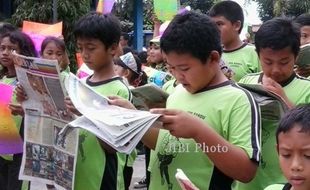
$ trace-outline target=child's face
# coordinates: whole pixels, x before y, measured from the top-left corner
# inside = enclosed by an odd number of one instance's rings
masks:
[[[241,26],[236,23],[234,24],[223,16],[216,16],[211,18],[217,24],[219,31],[220,29],[221,35],[221,40],[223,45],[225,46],[235,40],[234,38],[239,35],[238,30],[239,32],[240,27]]]
[[[289,131],[285,133],[280,133],[278,137],[278,146],[279,158],[280,166],[285,177],[288,179],[289,183],[293,186],[294,190],[309,190],[310,188],[310,133],[300,132],[300,128],[296,123],[294,127]]]
[[[188,92],[193,93],[194,93],[210,85],[211,84],[215,74],[216,74],[216,69],[215,71],[214,66],[216,64],[211,64],[210,58],[206,61],[208,62],[204,64],[198,59],[189,54],[179,54],[174,52],[169,52],[171,53],[167,54],[164,53],[164,57],[165,57],[169,66],[169,68],[178,82],[183,85],[183,86]],[[218,61],[217,64],[218,66]]]
[[[78,38],[77,41],[77,47],[79,50],[84,63],[92,70],[98,70],[108,65],[113,63],[112,60],[114,53],[115,55],[115,50],[117,49],[117,45],[113,48],[111,47],[107,49],[106,48],[105,46],[100,40],[96,39]]]
[[[10,37],[4,37],[1,42],[0,45],[0,59],[1,65],[5,66],[6,67],[12,67],[14,64],[12,58],[12,51],[14,51],[15,50],[18,54],[20,51],[19,47],[18,45],[11,42],[9,38]]]
[[[53,60],[57,60],[59,64],[59,66],[63,69],[64,69],[68,66],[66,64],[64,65],[65,60],[64,59],[65,53],[61,48],[57,46],[55,42],[52,41],[48,43],[42,53],[42,58],[47,59]]]
[[[301,39],[301,45],[304,45],[310,43],[310,26],[304,26],[302,27],[301,28],[301,36],[300,41]]]
[[[292,75],[294,71],[295,57],[295,56],[290,47],[289,47],[279,50],[273,50],[269,48],[266,48],[260,49],[259,56],[260,61],[264,75],[271,78],[277,82],[279,83],[284,82]]]
[[[163,60],[163,58],[160,47],[156,45],[153,43],[150,47],[149,58],[149,62],[152,63],[161,63]]]

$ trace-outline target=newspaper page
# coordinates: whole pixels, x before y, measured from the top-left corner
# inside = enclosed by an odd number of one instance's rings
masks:
[[[59,133],[64,127],[68,123],[73,120],[73,116],[67,113],[64,101],[65,93],[61,78],[60,78],[58,65],[56,61],[27,57],[15,54],[15,58],[18,63],[16,67],[17,76],[20,83],[24,89],[28,98],[22,105],[25,112],[24,150],[19,179],[25,180],[36,181],[47,184],[54,185],[58,189],[74,190],[74,185],[75,167],[76,163],[78,143],[78,130],[72,130],[63,138],[59,139]]]
[[[156,114],[151,114],[150,112],[127,109],[112,105],[109,105],[107,97],[98,94],[94,91],[84,82],[72,74],[69,78],[68,92],[72,102],[83,116],[69,123],[68,127],[79,127],[89,131],[118,151],[126,153],[130,153],[141,139],[144,134],[152,125],[160,115]],[[61,134],[65,134],[67,129],[64,129]]]
[[[193,184],[191,180],[186,176],[182,169],[177,169],[176,175],[175,176],[182,190],[198,190],[200,189],[196,187],[195,184]]]
[[[288,109],[288,108],[283,99],[276,94],[273,93],[265,90],[262,85],[258,84],[247,84],[239,83],[238,85],[250,91],[260,108],[261,116],[263,119],[274,120],[279,120],[284,114]]]
[[[148,110],[151,108],[155,108],[166,107],[166,101],[169,95],[168,93],[167,93],[157,86],[151,83],[149,84],[148,84],[131,89],[131,91],[133,95],[133,103],[138,110]]]

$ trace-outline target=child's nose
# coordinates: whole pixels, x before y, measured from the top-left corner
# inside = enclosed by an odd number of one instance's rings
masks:
[[[303,165],[301,160],[298,156],[294,156],[292,162],[291,166],[291,170],[296,172],[297,171],[302,171],[303,169]]]

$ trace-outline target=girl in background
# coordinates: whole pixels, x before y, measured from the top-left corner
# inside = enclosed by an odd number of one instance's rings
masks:
[[[12,85],[15,89],[17,82],[16,73],[13,60],[12,53],[14,50],[17,53],[22,55],[36,57],[36,53],[34,45],[30,37],[23,33],[19,31],[14,31],[9,33],[3,34],[0,38],[0,61],[1,65],[7,69],[7,73],[0,81],[0,82],[5,84]],[[11,155],[0,155],[0,190],[20,190],[22,187],[22,181],[18,180],[18,176],[21,164],[22,157],[22,153],[18,153]],[[12,112],[16,126],[22,138],[23,138],[23,130],[22,117],[18,115],[22,109],[21,106],[16,104],[16,98],[17,97],[13,96],[11,101],[10,108]]]

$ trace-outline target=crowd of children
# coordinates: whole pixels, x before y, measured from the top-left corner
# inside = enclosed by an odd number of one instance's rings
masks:
[[[310,74],[310,61],[299,62],[304,54],[310,53],[308,49],[304,50],[310,43],[310,14],[303,14],[294,19],[282,17],[277,17],[263,23],[255,35],[255,44],[244,43],[239,37],[244,23],[242,7],[234,1],[221,1],[213,6],[207,14],[186,11],[177,15],[162,29],[158,20],[154,19],[154,37],[149,44],[148,51],[137,53],[130,47],[128,34],[121,32],[120,22],[114,15],[91,12],[80,18],[75,24],[73,33],[76,39],[76,47],[82,58],[85,67],[91,71],[81,80],[99,94],[110,97],[110,104],[132,109],[136,109],[132,103],[132,95],[130,89],[150,83],[156,85],[169,94],[165,108],[153,108],[149,111],[161,115],[159,122],[148,130],[141,140],[146,149],[147,172],[145,182],[137,183],[137,187],[146,187],[151,190],[176,190],[181,188],[174,176],[179,167],[200,190],[310,190],[310,82],[307,78]],[[74,181],[74,190],[129,190],[136,150],[129,155],[117,152],[89,131],[81,129],[79,133],[80,137]],[[55,37],[46,37],[42,43],[40,52],[36,52],[35,47],[30,37],[9,23],[0,23],[0,82],[14,87],[15,93],[9,106],[11,110],[21,137],[24,137],[23,109],[21,105],[28,97],[22,86],[18,84],[12,52],[28,56],[59,61],[61,81],[65,87],[70,73],[68,56],[63,39]],[[23,153],[11,155],[0,155],[0,190],[20,190],[24,184],[18,178]],[[240,87],[242,84],[262,86],[264,90],[276,95],[287,109],[286,115],[268,116],[250,91]],[[64,101],[68,110],[77,116],[81,116],[67,95]],[[51,185],[47,185],[48,190],[56,189]]]

